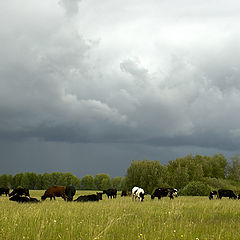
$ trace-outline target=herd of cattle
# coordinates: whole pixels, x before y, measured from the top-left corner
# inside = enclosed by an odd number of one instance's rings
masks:
[[[55,201],[55,197],[61,197],[65,200],[72,201],[76,191],[75,187],[71,186],[52,186],[47,189],[41,199],[43,202],[47,198],[54,199]],[[37,199],[30,197],[29,190],[25,188],[19,188],[13,189],[11,194],[9,188],[0,188],[0,196],[4,194],[10,197],[9,200],[18,202],[22,203],[27,202],[34,202],[36,203],[41,201]],[[95,194],[85,195],[81,195],[73,201],[79,202],[97,201],[102,200],[102,194],[106,194],[108,198],[117,198],[117,189],[109,188],[111,189],[104,190]],[[169,197],[171,200],[178,196],[178,190],[174,188],[157,188],[151,196],[152,201],[156,196],[159,200],[163,197]],[[240,199],[240,193],[238,196],[231,190],[220,189],[217,191],[211,191],[209,195],[209,199],[211,200],[215,198],[220,199],[223,197],[227,197],[230,199]],[[128,196],[132,196],[132,200],[140,199],[139,200],[141,203],[144,199],[145,193],[143,189],[139,187],[133,187],[131,193],[127,192],[128,191],[123,190],[120,197]]]

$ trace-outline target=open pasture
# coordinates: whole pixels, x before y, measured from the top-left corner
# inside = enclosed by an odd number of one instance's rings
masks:
[[[209,201],[207,197],[179,197],[173,200],[165,198],[159,201],[157,199],[151,200],[149,194],[145,197],[144,202],[133,202],[131,197],[120,197],[120,195],[115,199],[107,199],[106,195],[103,195],[103,200],[98,202],[89,202],[85,203],[77,202],[66,202],[60,198],[55,201],[46,200],[40,203],[26,203],[22,204],[10,201],[4,196],[0,197],[0,240],[29,239],[35,240],[38,239],[50,240],[57,239],[79,239],[87,240],[102,239],[106,240],[121,239],[127,240],[146,239],[189,239],[193,240],[240,239],[239,228],[240,230],[240,201],[226,199]],[[30,190],[30,195],[39,199],[43,195],[44,191],[34,191]],[[77,191],[74,199],[81,195],[97,192],[95,191]]]

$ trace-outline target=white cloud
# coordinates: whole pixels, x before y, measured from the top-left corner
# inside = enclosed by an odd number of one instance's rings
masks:
[[[82,1],[80,0],[59,0],[59,4],[64,7],[64,8],[66,11],[67,15],[72,16],[78,14],[79,7],[78,4]]]

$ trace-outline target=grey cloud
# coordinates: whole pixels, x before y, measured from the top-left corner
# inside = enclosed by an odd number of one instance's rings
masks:
[[[73,16],[77,14],[79,10],[79,5],[78,7],[79,3],[83,0],[60,0],[59,3],[62,7],[63,6],[66,11],[66,14],[70,16]]]
[[[207,131],[201,132],[199,131],[189,136],[183,136],[165,137],[161,137],[148,139],[144,140],[144,143],[155,146],[159,146],[174,147],[172,146],[181,147],[187,147],[191,146],[205,148],[205,149],[209,149],[214,148],[223,151],[235,151],[239,149],[239,146],[240,142],[238,138],[234,138],[231,134],[221,132],[211,131]],[[222,136],[225,135],[224,137]]]
[[[142,86],[144,86],[145,82],[148,78],[148,70],[140,66],[140,63],[138,59],[135,59],[135,61],[130,59],[128,59],[120,63],[120,69],[124,72],[131,74],[134,78],[137,85]]]
[[[116,153],[132,159],[145,155],[154,158],[158,156],[158,150],[165,156],[175,157],[177,152],[186,152],[185,149],[198,148],[205,152],[215,149],[232,152],[239,150],[240,135],[239,112],[240,87],[239,82],[240,74],[238,64],[239,60],[239,35],[236,31],[239,23],[237,15],[226,18],[221,15],[211,18],[213,6],[207,10],[208,3],[204,2],[200,10],[193,4],[186,0],[191,6],[180,8],[182,4],[175,2],[179,8],[173,9],[172,3],[165,1],[143,3],[137,6],[135,1],[117,5],[120,10],[110,1],[96,2],[91,0],[82,2],[79,8],[80,1],[60,1],[59,6],[57,0],[50,3],[34,0],[26,9],[13,1],[3,4],[7,12],[0,16],[2,30],[0,34],[0,142],[18,142],[26,145],[34,139],[47,149],[47,145],[56,144],[54,148],[66,144],[68,149],[75,149],[76,144],[83,150],[85,144],[89,144],[88,151],[100,144],[105,145],[90,156],[97,158],[102,149],[107,150],[107,144],[116,144],[107,157],[112,157]],[[231,5],[226,11],[220,3],[219,9],[224,16],[234,12]],[[15,18],[11,17],[11,3],[16,4]],[[39,10],[45,19],[34,17]],[[69,16],[75,16],[70,19],[64,16],[62,6]],[[196,17],[191,16],[190,11],[196,12]],[[202,18],[206,12],[208,19]],[[11,27],[6,28],[6,21]]]

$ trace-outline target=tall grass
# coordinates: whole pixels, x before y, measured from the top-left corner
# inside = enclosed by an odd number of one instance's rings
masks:
[[[65,202],[60,197],[55,201],[47,200],[41,203],[21,204],[9,201],[7,197],[0,197],[0,239],[14,240],[15,239],[42,239],[46,240],[61,239],[81,239],[85,240],[92,239],[102,239],[106,240],[121,239],[133,240],[140,239],[197,239],[201,240],[232,239],[240,239],[239,228],[240,230],[240,201],[226,199],[209,201],[207,197],[182,197],[172,200],[165,198],[159,201],[156,199],[151,201],[150,196],[146,196],[143,202],[133,202],[131,197],[122,197],[118,196],[117,199],[108,199],[105,195],[102,201],[85,203],[79,202]],[[30,191],[31,196],[39,199],[44,191]],[[76,197],[88,192],[77,192]]]

